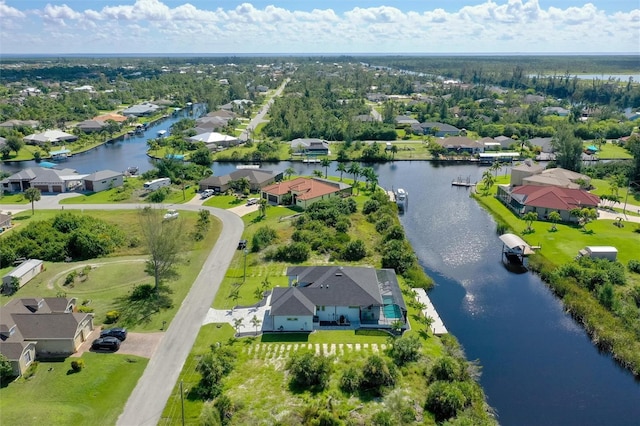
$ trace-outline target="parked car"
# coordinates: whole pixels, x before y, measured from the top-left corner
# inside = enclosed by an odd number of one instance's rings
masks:
[[[178,218],[179,212],[175,210],[168,210],[166,214],[164,216],[164,220],[170,220]]]
[[[214,195],[214,190],[212,189],[207,189],[203,191],[201,195],[201,198],[204,199],[208,198]]]
[[[239,241],[237,250],[242,250],[246,248],[247,246],[247,240],[245,239],[243,239]]]
[[[247,202],[247,206],[249,206],[257,204],[259,201],[259,199],[257,198],[249,198]]]
[[[121,342],[118,338],[114,337],[102,337],[93,341],[92,344],[91,349],[94,350],[117,351],[120,347]]]
[[[100,334],[100,337],[115,337],[121,341],[125,341],[127,336],[127,332],[126,328],[122,328],[118,327],[116,328],[111,328],[102,330]]]

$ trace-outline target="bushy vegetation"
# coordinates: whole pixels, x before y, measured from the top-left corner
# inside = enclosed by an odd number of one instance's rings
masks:
[[[229,347],[225,346],[212,345],[211,350],[200,358],[197,365],[196,370],[201,376],[198,386],[192,390],[193,394],[202,399],[206,400],[210,400],[219,396],[222,392],[222,379],[230,373],[234,367],[235,354]]]
[[[276,230],[267,226],[263,226],[257,230],[252,239],[252,244],[251,249],[254,253],[262,250],[268,246],[277,239],[277,235]]]
[[[3,238],[3,242],[0,254],[2,265],[12,263],[18,258],[34,258],[57,262],[63,261],[68,257],[80,260],[106,256],[126,244],[126,235],[115,226],[106,222],[87,215],[80,215],[69,212],[63,212],[48,220],[31,222],[25,227]]]
[[[332,359],[323,355],[317,355],[310,352],[298,353],[291,357],[287,363],[287,369],[291,375],[291,384],[294,388],[307,389],[315,391],[319,391],[327,387],[332,368]]]

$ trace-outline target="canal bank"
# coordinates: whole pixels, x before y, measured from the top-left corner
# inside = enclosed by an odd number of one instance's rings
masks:
[[[472,199],[468,188],[451,186],[451,181],[460,176],[470,176],[471,182],[479,181],[485,168],[474,165],[448,165],[415,161],[371,164],[378,175],[380,185],[385,188],[404,188],[412,196],[407,211],[399,218],[422,266],[437,285],[428,295],[447,328],[464,346],[468,359],[478,360],[482,367],[481,383],[491,406],[496,409],[500,423],[506,425],[635,425],[640,417],[640,386],[629,372],[620,368],[608,354],[600,353],[582,327],[566,313],[563,306],[536,274],[511,274],[501,263],[501,246],[493,218]],[[142,140],[104,149],[97,149],[86,154],[86,158],[74,157],[67,162],[71,167],[91,171],[104,168],[119,170],[133,164],[131,157],[137,155],[146,160],[146,142]],[[299,175],[312,175],[314,170],[324,171],[320,164],[281,162],[262,164],[263,169],[283,171],[290,167]],[[236,163],[213,163],[214,175],[224,175],[236,169]],[[341,176],[334,162],[328,172],[333,176]]]

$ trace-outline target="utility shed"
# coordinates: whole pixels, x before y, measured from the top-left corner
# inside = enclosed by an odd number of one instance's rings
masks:
[[[45,269],[44,268],[43,261],[38,259],[30,259],[25,261],[3,277],[2,284],[2,291],[5,293],[11,292],[11,285],[15,277],[18,281],[18,288],[23,286],[33,278]]]
[[[602,259],[607,259],[614,262],[617,258],[618,251],[616,247],[610,246],[588,246],[583,249],[579,251],[578,258],[583,256]]]

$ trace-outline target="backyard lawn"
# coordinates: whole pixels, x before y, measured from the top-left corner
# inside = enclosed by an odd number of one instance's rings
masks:
[[[140,357],[107,353],[86,353],[80,358],[69,358],[57,361],[41,361],[37,366],[35,373],[27,379],[22,378],[0,388],[0,425],[114,425],[128,398],[147,365],[148,360]],[[70,373],[72,359],[82,359],[85,363],[84,369],[77,373]]]

